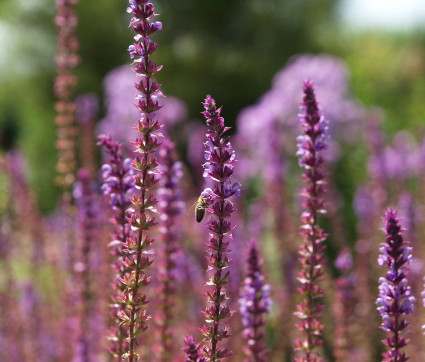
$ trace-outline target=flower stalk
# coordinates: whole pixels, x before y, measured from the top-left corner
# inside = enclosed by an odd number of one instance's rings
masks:
[[[156,212],[155,206],[158,198],[149,190],[158,182],[159,164],[156,158],[156,150],[160,144],[157,139],[162,135],[156,132],[163,126],[157,119],[157,112],[160,108],[157,98],[162,96],[160,85],[152,78],[162,67],[153,62],[150,58],[157,48],[156,44],[150,40],[149,36],[162,28],[162,23],[151,21],[155,16],[153,4],[145,0],[131,0],[126,12],[134,14],[129,24],[137,34],[134,38],[135,43],[129,47],[130,56],[133,61],[134,70],[138,75],[140,80],[134,85],[140,93],[136,98],[136,107],[142,112],[135,126],[140,135],[133,143],[137,155],[132,161],[132,167],[135,173],[133,180],[137,192],[129,199],[132,205],[129,209],[130,215],[128,219],[130,225],[135,234],[127,239],[124,245],[127,253],[124,264],[129,271],[120,280],[125,286],[124,293],[117,299],[126,305],[125,310],[119,311],[118,315],[121,320],[121,325],[128,327],[129,350],[121,356],[131,362],[139,359],[139,355],[136,351],[137,341],[137,336],[148,328],[148,320],[151,318],[144,307],[149,301],[142,289],[151,283],[151,277],[146,274],[145,269],[154,262],[149,256],[154,252],[148,249],[155,240],[149,236],[150,229],[157,223],[152,213]]]
[[[314,349],[322,345],[321,331],[325,326],[317,319],[322,317],[323,305],[317,300],[323,296],[323,290],[318,286],[324,273],[323,268],[325,261],[323,254],[325,249],[324,241],[328,235],[318,226],[318,215],[326,212],[323,196],[324,192],[325,176],[321,169],[323,162],[321,151],[328,148],[328,122],[319,112],[312,83],[305,80],[303,90],[304,94],[303,101],[301,105],[300,122],[305,134],[297,138],[299,165],[305,169],[303,176],[307,186],[301,191],[301,196],[305,198],[302,204],[304,210],[301,216],[301,235],[304,239],[304,244],[300,247],[299,258],[302,267],[297,280],[302,284],[298,289],[304,299],[297,305],[295,315],[302,320],[296,324],[302,336],[295,343],[296,350],[304,352],[302,356],[295,361],[317,362],[320,357]]]
[[[353,262],[351,254],[349,250],[343,249],[339,254],[334,264],[341,275],[334,280],[335,294],[335,300],[333,304],[333,308],[335,323],[335,332],[334,355],[337,362],[350,361],[350,355],[353,349],[351,331],[352,321],[355,309],[355,297],[354,293],[355,285],[355,280],[353,272]]]
[[[174,144],[166,139],[162,144],[159,154],[161,163],[160,168],[162,172],[162,176],[159,182],[160,186],[158,190],[158,208],[160,212],[160,243],[159,257],[158,280],[159,284],[157,290],[159,308],[159,312],[155,317],[158,327],[158,343],[160,358],[163,361],[170,361],[174,353],[172,323],[174,316],[174,312],[176,288],[176,263],[175,259],[176,255],[179,250],[179,235],[178,231],[179,227],[179,217],[183,212],[183,205],[181,192],[178,186],[178,182],[182,175],[182,164],[176,160]]]
[[[57,46],[58,52],[55,58],[57,75],[55,81],[54,90],[57,100],[55,107],[57,114],[55,121],[57,128],[57,139],[56,146],[58,150],[58,162],[56,167],[58,174],[56,181],[64,189],[64,199],[68,204],[71,200],[71,193],[72,187],[75,181],[76,159],[76,142],[75,137],[77,133],[77,129],[75,125],[75,112],[76,108],[74,100],[75,90],[77,79],[73,72],[79,63],[80,59],[77,53],[79,46],[78,40],[75,34],[77,25],[77,16],[74,8],[79,0],[56,0],[57,13],[55,17],[55,23],[58,28]]]
[[[219,348],[219,343],[230,336],[228,328],[222,321],[235,313],[226,304],[227,297],[225,291],[225,287],[228,282],[229,271],[225,271],[230,260],[228,255],[230,234],[235,227],[229,219],[231,215],[235,210],[231,197],[240,195],[240,184],[236,182],[232,183],[230,179],[234,171],[235,153],[229,141],[229,136],[224,136],[225,132],[231,128],[224,126],[224,119],[220,116],[221,108],[217,108],[214,100],[209,94],[203,104],[206,111],[202,112],[205,117],[208,128],[205,154],[206,161],[203,165],[204,170],[203,177],[212,180],[213,186],[204,190],[201,195],[208,205],[208,210],[213,216],[208,222],[207,226],[210,231],[207,254],[208,271],[213,270],[214,274],[206,284],[213,288],[205,293],[209,304],[202,313],[206,319],[201,331],[209,345],[204,345],[204,354],[208,361],[216,361],[231,355],[230,351],[226,348]]]
[[[94,272],[92,262],[93,244],[98,238],[98,231],[97,226],[98,222],[97,218],[99,210],[96,209],[95,191],[93,183],[88,170],[80,169],[78,172],[78,180],[75,184],[73,192],[77,207],[77,217],[79,234],[79,248],[78,252],[79,256],[74,268],[77,281],[77,286],[79,297],[79,333],[75,361],[88,362],[93,359],[93,351],[95,343],[93,339],[90,322],[95,313],[93,304],[94,294],[92,280],[94,276]]]

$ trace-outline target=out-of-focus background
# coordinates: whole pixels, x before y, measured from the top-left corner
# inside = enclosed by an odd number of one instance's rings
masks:
[[[155,59],[166,66],[159,76],[165,93],[179,98],[188,105],[188,120],[200,119],[201,101],[206,93],[211,93],[224,108],[224,116],[233,126],[240,111],[253,103],[270,88],[274,74],[281,70],[293,55],[307,53],[316,54],[323,53],[339,56],[346,64],[349,74],[349,87],[354,97],[367,106],[373,105],[381,108],[385,115],[384,130],[391,134],[402,129],[411,129],[414,135],[424,135],[425,93],[425,3],[420,0],[395,1],[337,0],[314,1],[310,0],[219,0],[212,2],[189,0],[182,2],[165,0],[158,1],[157,8],[164,26],[155,39],[161,45]],[[58,192],[53,183],[56,162],[53,83],[55,75],[54,63],[56,36],[53,20],[55,13],[54,1],[49,0],[1,0],[0,5],[0,144],[3,151],[15,147],[22,149],[29,165],[31,185],[37,191],[43,211],[53,209]],[[78,80],[77,93],[95,92],[101,99],[101,118],[105,115],[103,82],[106,75],[116,67],[129,63],[127,49],[133,35],[127,27],[129,17],[125,12],[126,2],[102,1],[81,1],[77,6],[79,20],[78,29],[82,62],[77,69]]]
[[[184,162],[180,186],[187,207],[196,200],[205,184],[202,175],[204,128],[201,103],[208,93],[215,98],[228,125],[232,126],[232,144],[238,156],[233,179],[242,183],[242,195],[236,203],[229,281],[230,307],[236,310],[245,268],[244,263],[248,238],[257,239],[265,259],[264,270],[275,302],[265,328],[270,361],[292,360],[295,317],[291,317],[299,300],[296,277],[299,267],[296,254],[303,240],[299,235],[302,180],[296,154],[296,137],[302,132],[297,116],[302,95],[302,83],[307,77],[314,82],[317,98],[329,123],[329,149],[323,152],[327,184],[326,203],[327,213],[318,221],[327,233],[324,291],[324,343],[321,351],[326,360],[377,361],[383,349],[384,332],[378,335],[381,321],[375,307],[378,278],[386,273],[376,263],[380,245],[384,240],[381,217],[389,204],[397,207],[413,249],[415,262],[410,268],[409,279],[418,302],[423,285],[425,250],[421,241],[425,232],[425,119],[425,0],[222,0],[157,0],[154,7],[164,28],[152,36],[159,46],[153,60],[165,67],[156,75],[167,97],[158,115],[165,124],[164,131],[177,145],[178,158]],[[110,283],[113,279],[108,248],[110,228],[105,226],[111,214],[99,195],[101,179],[97,171],[96,189],[87,189],[94,199],[83,202],[82,173],[74,190],[75,208],[59,203],[61,190],[55,183],[57,162],[56,133],[60,134],[59,144],[66,155],[67,138],[77,137],[78,162],[92,171],[101,167],[101,152],[94,144],[97,133],[109,133],[124,144],[123,153],[130,153],[137,113],[133,103],[135,78],[127,50],[135,33],[127,27],[131,16],[125,12],[127,2],[114,0],[90,1],[80,0],[76,7],[80,63],[75,70],[78,81],[76,92],[79,117],[77,127],[56,127],[55,123],[66,122],[71,102],[56,115],[54,91],[56,72],[55,57],[64,68],[76,58],[57,56],[56,8],[53,0],[0,0],[0,205],[0,359],[14,351],[26,355],[12,360],[60,361],[79,352],[80,344],[70,341],[67,327],[85,334],[84,323],[76,329],[74,314],[85,323],[79,303],[86,306],[93,334],[91,347],[93,355],[106,356],[105,326],[109,324]],[[178,289],[174,351],[181,351],[181,335],[198,332],[204,300],[199,290],[205,283],[205,257],[206,223],[195,223],[193,216],[183,212],[175,226],[182,252],[177,256]],[[425,361],[422,331],[425,315],[419,307],[410,327],[413,339],[408,348],[412,360]],[[242,328],[238,314],[231,323],[233,337],[229,344],[235,352],[234,360],[242,360]],[[93,285],[93,296],[76,302],[73,293],[82,292],[81,275]],[[150,356],[150,333],[142,346],[142,356]],[[82,259],[84,247],[93,241],[89,260]],[[161,268],[161,242],[157,259],[152,268]],[[91,232],[97,233],[92,240],[82,238]],[[91,206],[92,220],[83,212]],[[91,299],[98,308],[90,313]],[[154,300],[148,313],[156,313]],[[151,288],[152,299],[159,294]],[[74,2],[56,0],[62,5]]]

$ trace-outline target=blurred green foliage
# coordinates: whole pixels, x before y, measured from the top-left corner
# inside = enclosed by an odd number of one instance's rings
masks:
[[[418,30],[411,33],[392,34],[383,32],[351,34],[342,32],[339,38],[334,40],[334,53],[345,59],[348,64],[351,74],[351,87],[355,96],[368,106],[378,106],[384,111],[385,117],[384,129],[390,134],[402,129],[409,129],[421,137],[425,134],[424,111],[424,105],[423,100],[425,88],[425,31]]]
[[[425,34],[420,32],[412,34],[379,34],[347,32],[339,22],[336,10],[337,0],[222,0],[210,1],[188,0],[164,0],[156,2],[156,9],[164,26],[155,39],[160,45],[155,60],[165,66],[157,78],[163,83],[165,93],[179,97],[188,104],[190,118],[198,118],[203,97],[210,92],[224,108],[223,114],[231,125],[240,110],[253,102],[270,87],[271,78],[295,54],[324,52],[340,56],[347,61],[352,75],[351,85],[354,95],[367,105],[376,105],[384,109],[386,117],[385,129],[391,133],[399,129],[410,128],[424,134],[423,118],[425,106],[422,100],[425,89]],[[53,209],[59,191],[53,184],[56,164],[53,85],[55,74],[54,57],[56,44],[53,20],[55,9],[54,0],[36,0],[29,2],[22,0],[3,0],[0,4],[0,39],[7,39],[5,56],[0,57],[2,71],[0,75],[0,139],[3,150],[17,146],[23,150],[30,166],[31,184],[38,193],[43,211]],[[132,40],[132,33],[128,28],[129,15],[125,11],[126,1],[105,0],[99,1],[81,1],[77,6],[79,17],[78,33],[80,41],[82,62],[77,71],[79,79],[78,93],[95,92],[102,98],[102,80],[110,70],[129,61],[126,49]]]

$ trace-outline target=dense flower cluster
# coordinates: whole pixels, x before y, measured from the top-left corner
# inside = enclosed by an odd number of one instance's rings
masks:
[[[208,210],[213,216],[208,222],[208,228],[211,232],[207,245],[209,249],[207,260],[209,265],[208,270],[213,270],[214,274],[207,284],[213,288],[206,292],[209,304],[202,313],[205,317],[207,323],[202,327],[201,332],[206,338],[210,345],[204,345],[204,352],[208,361],[216,361],[231,355],[230,351],[226,348],[219,348],[218,343],[230,336],[227,326],[222,321],[235,313],[226,304],[225,286],[228,282],[229,272],[224,271],[228,266],[229,260],[228,251],[230,234],[234,227],[229,219],[231,215],[235,210],[233,203],[229,198],[235,195],[240,197],[240,183],[229,180],[234,171],[235,154],[229,141],[229,136],[223,135],[230,128],[224,126],[224,119],[220,116],[221,108],[217,108],[214,100],[209,94],[203,104],[206,111],[202,112],[206,119],[206,123],[208,127],[205,156],[204,170],[203,177],[213,181],[213,186],[204,190],[201,195],[209,206]]]
[[[76,130],[74,118],[75,118],[75,110],[74,95],[77,79],[73,72],[74,68],[79,64],[79,57],[77,53],[79,48],[79,44],[75,34],[77,25],[77,17],[74,8],[78,0],[56,0],[57,14],[55,18],[55,23],[58,28],[58,52],[55,59],[56,65],[57,75],[54,88],[57,101],[55,106],[57,113],[55,120],[57,127],[57,139],[56,146],[59,152],[58,157],[57,170],[58,174],[57,181],[65,190],[65,196],[69,199],[72,186],[75,181],[76,157],[75,142]]]
[[[396,361],[401,362],[409,360],[402,350],[410,341],[402,336],[409,333],[406,329],[409,323],[403,317],[414,312],[416,300],[411,294],[411,289],[408,283],[405,272],[405,263],[409,264],[412,262],[411,247],[407,246],[407,242],[403,242],[402,229],[396,211],[389,208],[385,215],[385,226],[384,231],[386,235],[386,239],[385,243],[381,244],[380,253],[377,264],[386,266],[388,269],[386,276],[379,279],[379,296],[376,302],[378,309],[383,321],[381,328],[390,335],[382,341],[384,345],[388,347],[387,351],[382,354],[384,361]]]
[[[179,180],[183,175],[181,162],[176,161],[174,144],[166,139],[162,144],[159,154],[161,164],[160,167],[162,174],[159,184],[158,195],[158,207],[160,214],[160,230],[161,234],[160,239],[158,274],[157,276],[159,284],[157,290],[157,300],[159,308],[159,312],[155,317],[158,328],[159,351],[155,351],[161,355],[163,360],[168,361],[175,352],[173,349],[173,334],[171,326],[171,322],[174,317],[174,311],[176,288],[176,254],[180,250],[179,243],[179,217],[183,212],[183,204],[181,192],[178,186]]]
[[[102,146],[108,158],[106,163],[102,166],[102,176],[103,182],[102,189],[104,194],[109,196],[109,203],[114,215],[110,220],[114,227],[114,231],[111,236],[112,240],[109,245],[111,248],[111,255],[115,256],[112,266],[115,274],[115,278],[112,283],[112,287],[116,295],[112,303],[112,316],[116,324],[110,328],[109,334],[110,344],[109,351],[120,360],[122,354],[128,349],[128,344],[126,341],[125,329],[119,325],[118,312],[123,309],[124,305],[115,299],[123,293],[124,287],[120,280],[124,276],[127,271],[124,261],[127,254],[124,247],[126,241],[131,235],[131,230],[130,225],[126,217],[126,211],[130,204],[129,195],[134,189],[134,185],[132,177],[133,173],[130,159],[124,159],[121,152],[122,145],[115,141],[110,137],[100,135],[98,145]]]
[[[302,332],[303,337],[295,342],[296,349],[304,352],[303,356],[297,361],[317,361],[317,354],[314,349],[322,344],[321,332],[323,326],[318,319],[322,314],[323,306],[316,300],[324,294],[318,283],[324,274],[323,267],[325,261],[323,255],[325,247],[323,243],[328,235],[318,226],[318,215],[326,212],[323,198],[325,181],[321,168],[323,161],[320,152],[327,148],[327,120],[320,115],[314,92],[313,86],[311,82],[305,80],[303,89],[304,95],[301,109],[300,120],[305,135],[297,137],[299,163],[305,170],[303,177],[308,186],[301,191],[301,196],[306,197],[302,205],[304,210],[301,216],[302,225],[301,234],[304,239],[304,243],[300,248],[299,252],[302,268],[298,278],[301,286],[298,290],[303,296],[303,301],[298,305],[295,315],[302,320],[295,325]]]
[[[250,243],[247,262],[248,266],[247,274],[241,294],[239,302],[242,319],[242,324],[244,328],[244,337],[247,341],[246,347],[245,351],[249,357],[249,361],[262,362],[268,361],[265,356],[266,346],[263,341],[265,336],[263,329],[265,325],[265,314],[270,313],[272,302],[270,296],[270,286],[264,283],[264,277],[261,266],[263,262],[260,256],[258,244],[253,239]]]
[[[137,336],[148,327],[147,321],[151,318],[144,307],[149,301],[142,288],[150,284],[151,278],[144,271],[153,261],[149,256],[153,252],[147,249],[154,241],[147,232],[157,223],[152,215],[156,210],[157,197],[149,191],[158,181],[157,175],[160,173],[155,153],[160,144],[157,138],[161,136],[157,131],[163,126],[158,120],[156,112],[160,109],[158,98],[162,96],[160,85],[152,78],[162,67],[153,62],[150,58],[158,46],[150,40],[149,36],[162,28],[161,22],[151,22],[155,15],[153,4],[145,0],[130,0],[130,5],[126,12],[134,14],[129,24],[137,34],[134,38],[135,43],[129,47],[130,56],[133,60],[133,69],[138,75],[140,80],[134,85],[140,93],[136,98],[136,106],[140,111],[140,117],[135,126],[140,135],[133,143],[137,155],[132,161],[132,167],[135,173],[133,180],[137,192],[130,198],[131,204],[129,220],[131,228],[134,232],[134,236],[129,237],[123,245],[127,253],[124,264],[128,271],[120,280],[125,286],[123,293],[117,300],[126,305],[125,309],[119,311],[118,315],[121,320],[121,325],[128,327],[128,334],[129,350],[121,356],[131,362],[139,358],[136,348],[137,344]]]
[[[186,362],[205,362],[205,358],[202,356],[201,345],[200,343],[198,344],[197,345],[193,337],[194,336],[186,336],[184,340],[184,342],[186,346],[183,350],[186,354]]]

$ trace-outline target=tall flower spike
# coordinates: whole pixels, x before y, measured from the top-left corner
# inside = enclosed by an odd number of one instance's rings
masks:
[[[134,70],[141,79],[134,85],[140,93],[136,98],[136,107],[141,111],[141,115],[135,126],[141,135],[133,142],[137,156],[132,160],[132,167],[135,173],[132,180],[138,192],[130,198],[132,206],[127,210],[131,213],[128,218],[129,224],[136,235],[127,239],[124,245],[127,255],[124,264],[128,271],[120,281],[126,286],[119,302],[126,304],[126,309],[119,312],[122,326],[128,326],[128,334],[129,350],[121,356],[131,362],[140,358],[136,350],[138,335],[149,327],[147,321],[151,318],[143,307],[149,302],[142,289],[150,283],[151,279],[144,270],[154,261],[148,256],[154,253],[150,250],[146,250],[155,240],[149,236],[150,229],[157,223],[152,213],[156,211],[154,207],[157,202],[156,196],[149,191],[158,182],[159,164],[156,158],[156,150],[159,146],[158,138],[162,135],[156,132],[163,126],[158,120],[156,112],[160,109],[157,98],[161,96],[160,86],[152,77],[163,67],[158,65],[150,59],[158,46],[150,40],[149,36],[162,28],[161,22],[151,22],[155,16],[153,4],[145,0],[131,0],[126,12],[134,14],[129,24],[137,34],[134,38],[136,42],[129,47],[130,57],[133,61]]]
[[[247,342],[246,344],[245,351],[249,359],[246,361],[263,362],[267,361],[265,354],[266,352],[266,346],[263,341],[265,336],[263,329],[265,325],[265,314],[270,313],[272,302],[270,296],[270,286],[264,284],[264,276],[261,267],[263,262],[260,256],[258,244],[253,240],[250,241],[247,263],[248,267],[247,274],[241,294],[241,299],[239,300],[240,308],[244,330],[243,335]]]
[[[213,186],[204,190],[201,195],[209,206],[208,210],[213,216],[206,225],[210,231],[207,255],[208,271],[213,270],[214,274],[206,284],[214,288],[205,293],[208,299],[208,306],[202,312],[206,319],[206,324],[202,327],[201,331],[209,345],[204,345],[204,353],[208,361],[217,361],[232,355],[228,348],[219,348],[218,343],[230,336],[228,329],[222,321],[235,313],[226,304],[227,297],[225,293],[225,286],[228,282],[229,271],[225,271],[230,260],[228,255],[230,234],[234,227],[229,219],[235,208],[230,198],[235,195],[240,196],[240,183],[229,180],[234,171],[235,154],[229,141],[229,136],[224,136],[225,132],[231,128],[224,126],[224,119],[220,116],[221,108],[217,108],[214,99],[207,95],[204,105],[204,110],[203,114],[206,118],[206,123],[208,127],[205,155],[206,162],[203,166],[204,170],[203,177],[213,180]]]
[[[166,139],[162,144],[159,154],[161,163],[160,167],[162,172],[162,176],[159,183],[160,187],[158,190],[158,207],[161,215],[160,220],[160,229],[161,229],[159,258],[157,298],[159,311],[155,318],[158,328],[157,327],[159,353],[162,361],[169,361],[175,353],[173,343],[173,335],[171,323],[174,317],[174,313],[176,286],[176,263],[175,258],[179,248],[179,217],[183,212],[183,205],[181,192],[178,186],[178,182],[182,175],[182,164],[176,160],[174,144]]]
[[[401,222],[397,217],[397,211],[389,208],[386,213],[384,218],[385,226],[383,230],[386,235],[385,243],[381,243],[379,259],[377,264],[386,266],[389,269],[384,277],[379,278],[379,296],[376,302],[380,314],[383,321],[381,325],[381,329],[388,333],[388,337],[381,342],[388,348],[382,355],[383,361],[402,362],[409,360],[402,350],[410,341],[402,336],[410,333],[406,328],[409,323],[404,317],[409,314],[413,313],[416,301],[415,297],[411,295],[411,291],[405,274],[406,264],[412,263],[411,247],[407,246],[409,244],[403,241]]]
[[[55,107],[57,114],[55,121],[57,128],[57,137],[56,146],[58,150],[58,162],[56,167],[58,174],[56,181],[64,190],[64,197],[67,202],[70,201],[72,186],[75,181],[76,159],[76,142],[75,138],[77,131],[75,124],[75,109],[74,96],[77,79],[73,72],[80,60],[77,54],[79,47],[78,39],[75,34],[77,23],[77,17],[74,8],[78,0],[56,0],[57,14],[55,18],[55,23],[58,28],[58,52],[55,59],[57,74],[54,89],[57,100]]]
[[[111,306],[111,314],[115,324],[110,328],[108,337],[110,341],[109,350],[116,358],[117,362],[121,361],[121,357],[128,348],[127,337],[125,328],[119,325],[121,321],[117,314],[125,308],[125,304],[116,299],[121,297],[126,286],[119,281],[128,271],[124,263],[127,254],[124,246],[127,240],[131,235],[131,230],[130,225],[126,217],[126,211],[130,204],[128,196],[134,189],[134,185],[132,177],[131,159],[123,159],[121,151],[122,145],[115,141],[110,137],[100,135],[98,145],[103,147],[108,157],[107,163],[102,166],[102,174],[103,182],[102,187],[103,193],[109,197],[109,204],[113,212],[113,216],[110,220],[114,227],[114,231],[111,237],[112,241],[109,245],[111,248],[111,254],[115,259],[112,265],[115,275],[115,277],[111,285],[115,293]]]
[[[324,272],[322,268],[325,261],[323,255],[327,235],[318,225],[318,215],[326,212],[323,198],[324,190],[324,174],[321,170],[323,162],[321,151],[328,148],[328,121],[320,115],[314,92],[313,84],[309,81],[305,81],[303,89],[304,94],[303,101],[301,105],[300,122],[305,134],[298,137],[298,149],[299,163],[305,170],[303,177],[307,185],[301,192],[301,196],[305,198],[302,204],[303,210],[301,217],[301,235],[304,239],[304,244],[300,247],[299,258],[302,267],[298,279],[302,286],[297,289],[303,296],[302,302],[298,304],[295,315],[302,320],[295,325],[301,331],[302,337],[295,342],[295,346],[298,351],[302,351],[303,355],[295,360],[311,362],[319,360],[319,354],[313,350],[322,344],[321,331],[324,326],[318,319],[322,315],[323,305],[317,300],[324,294],[318,283],[322,278]]]

